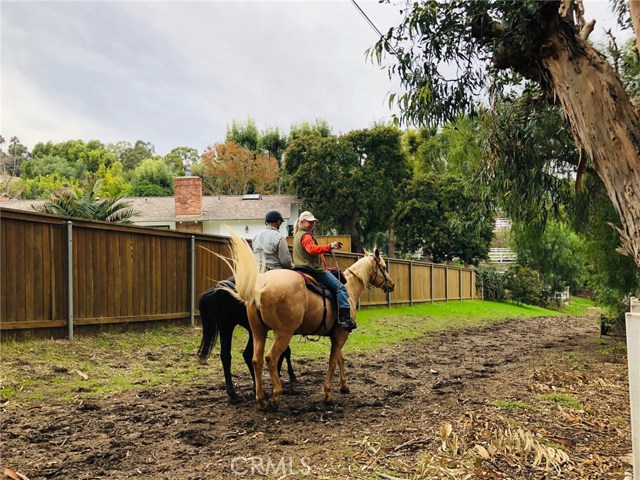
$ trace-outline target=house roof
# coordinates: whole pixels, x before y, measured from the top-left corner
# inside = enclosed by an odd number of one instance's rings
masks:
[[[134,223],[141,222],[176,221],[197,219],[201,221],[246,220],[262,220],[267,211],[273,209],[280,211],[285,219],[296,215],[296,211],[292,211],[292,206],[300,204],[300,200],[295,195],[263,195],[259,196],[252,196],[246,199],[241,196],[202,196],[202,214],[198,216],[175,216],[175,197],[127,197],[122,199],[131,203],[132,207],[140,214],[131,218]],[[0,208],[4,207],[20,210],[33,210],[32,206],[40,206],[45,202],[41,200],[10,200],[0,203]]]

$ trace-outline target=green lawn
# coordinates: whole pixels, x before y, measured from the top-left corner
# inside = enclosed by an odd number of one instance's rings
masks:
[[[19,342],[10,341],[0,345],[0,406],[24,405],[45,400],[69,400],[86,397],[112,395],[125,390],[151,387],[170,388],[178,382],[193,382],[213,378],[222,381],[221,368],[215,347],[209,365],[199,365],[195,355],[201,339],[201,329],[182,326],[150,328],[147,332],[104,333],[93,336],[77,336],[73,341],[61,340],[31,340]],[[357,318],[358,328],[351,336],[345,348],[345,352],[364,351],[399,344],[408,339],[449,329],[471,328],[506,320],[515,321],[522,318],[541,316],[566,315],[578,316],[586,314],[594,305],[586,300],[574,298],[569,305],[558,311],[516,304],[475,301],[452,302],[388,308],[365,309],[358,312]],[[295,337],[291,343],[295,357],[325,358],[327,354],[329,341],[324,338],[314,343],[301,337]],[[239,327],[235,334],[232,354],[234,358],[233,371],[242,371],[246,368],[240,354],[246,342],[248,333]]]

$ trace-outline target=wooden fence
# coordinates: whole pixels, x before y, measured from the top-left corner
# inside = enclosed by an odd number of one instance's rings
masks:
[[[7,209],[0,209],[0,328],[3,332],[45,329],[61,332],[72,338],[75,328],[79,326],[170,320],[189,320],[193,325],[199,295],[220,280],[229,277],[229,268],[212,252],[228,255],[227,241],[225,237],[96,222]],[[386,294],[376,290],[366,291],[361,298],[361,306],[409,304],[439,301],[472,299],[476,297],[475,271],[443,265],[388,259],[389,273],[396,283],[394,292]],[[335,261],[344,270],[359,258],[357,254],[335,253]],[[328,256],[328,262],[333,264],[333,256]]]

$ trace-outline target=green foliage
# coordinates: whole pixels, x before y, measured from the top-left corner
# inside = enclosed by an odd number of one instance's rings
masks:
[[[483,300],[500,302],[505,300],[505,291],[503,283],[503,278],[502,274],[494,269],[484,268],[480,268],[476,270],[476,283],[483,292]]]
[[[629,310],[625,300],[630,296],[640,296],[640,274],[633,260],[616,252],[621,238],[612,226],[620,226],[619,218],[607,195],[604,187],[598,178],[586,173],[582,189],[576,196],[572,205],[573,219],[573,227],[583,235],[585,240],[585,251],[589,261],[589,273],[587,277],[587,284],[598,301],[609,309],[612,324],[624,321],[624,313]]]
[[[197,149],[184,146],[173,148],[164,158],[165,163],[168,165],[174,176],[183,176],[185,173],[185,165],[191,165],[200,159]]]
[[[289,141],[290,143],[301,137],[307,136],[328,137],[332,135],[332,129],[326,121],[321,119],[317,119],[313,122],[302,122],[298,124],[292,124],[290,128],[289,137]]]
[[[118,158],[123,165],[125,171],[129,172],[133,171],[140,165],[143,160],[154,157],[155,151],[155,147],[149,142],[145,142],[142,140],[137,140],[135,144],[132,147],[128,142],[116,144],[117,145],[111,149],[118,153]]]
[[[52,193],[64,188],[70,188],[75,189],[79,188],[79,181],[74,178],[69,178],[63,177],[56,173],[48,175],[28,179],[24,181],[24,188],[21,195],[21,198],[26,199],[49,199]]]
[[[344,136],[359,155],[362,173],[363,177],[367,179],[369,198],[365,206],[362,225],[362,230],[366,237],[373,236],[375,232],[387,233],[391,226],[392,214],[397,202],[398,192],[398,186],[404,181],[410,178],[411,173],[407,159],[403,152],[401,144],[402,133],[397,127],[381,124],[368,129],[352,131]]]
[[[130,218],[136,214],[128,202],[124,202],[119,198],[99,198],[97,194],[100,187],[99,182],[95,184],[93,189],[88,192],[78,188],[78,193],[72,189],[66,188],[53,193],[50,200],[37,210],[47,213],[55,215],[90,219],[118,223],[131,223]]]
[[[22,170],[21,177],[26,180],[53,175],[55,174],[64,178],[78,178],[78,169],[72,164],[65,159],[59,156],[44,155],[35,157],[22,163]],[[80,163],[79,166],[81,170],[84,170],[84,164]]]
[[[173,181],[174,175],[162,158],[157,157],[155,158],[147,158],[137,167],[133,173],[132,187],[132,195],[140,197],[149,196],[169,196],[173,194]]]
[[[469,187],[463,180],[451,175],[429,175],[406,182],[400,189],[399,200],[394,213],[394,222],[398,246],[401,251],[408,253],[421,251],[423,255],[431,257],[434,262],[450,261],[457,257],[467,264],[476,264],[487,256],[493,233],[493,216],[486,207],[478,191]]]
[[[75,171],[75,177],[81,178],[86,171],[91,172],[95,172],[99,169],[100,165],[110,166],[116,159],[115,155],[110,151],[98,140],[91,140],[86,143],[81,140],[70,140],[68,141],[55,144],[51,142],[43,143],[39,143],[34,146],[32,153],[32,160],[40,159],[46,161],[44,159],[57,157],[65,160],[69,166],[72,166]],[[45,174],[54,173],[55,172],[40,173],[35,172],[31,177]]]
[[[357,251],[363,251],[363,238],[365,243],[369,237],[388,230],[391,226],[391,214],[395,206],[398,184],[411,173],[401,147],[401,133],[396,127],[377,125],[370,129],[360,130],[341,136],[323,136],[326,130],[312,130],[305,134],[295,133],[286,153],[285,171],[290,176],[296,193],[308,208],[323,220],[322,229],[338,228],[340,232],[349,234],[352,238],[352,246]]]
[[[6,142],[6,139],[0,134],[0,174],[7,176],[19,176],[21,173],[21,166],[23,162],[29,159],[30,154],[25,146],[21,144],[17,136],[11,137],[6,154],[3,150],[3,146]],[[5,194],[8,193],[8,189],[4,188],[2,190]]]
[[[557,107],[534,105],[534,100],[529,94],[517,100],[506,99],[497,105],[494,119],[495,125],[490,134],[491,161],[484,173],[484,177],[500,207],[513,221],[519,221],[542,229],[549,216],[559,216],[561,212],[561,205],[569,203],[574,193],[574,178],[579,161],[579,154],[575,146],[568,124]]]
[[[335,226],[352,237],[352,245],[361,252],[359,224],[365,212],[365,207],[370,194],[368,185],[360,165],[360,158],[349,141],[342,137],[324,137],[308,135],[298,138],[289,144],[286,154],[285,169],[292,179],[296,194],[302,199],[306,209],[313,211],[322,221],[321,227],[325,230]]]
[[[278,161],[279,167],[281,164],[282,158],[288,144],[287,136],[280,133],[279,129],[276,127],[271,128],[267,128],[261,132],[258,142],[258,150],[264,152],[268,155],[274,157]]]
[[[520,304],[524,304],[542,306],[546,303],[544,297],[543,285],[539,277],[538,273],[531,269],[520,265],[510,266],[504,274],[503,279],[503,283],[509,299]]]
[[[452,173],[464,178],[473,179],[484,165],[487,148],[486,139],[488,134],[487,129],[483,126],[478,117],[460,116],[452,123],[447,124],[438,131],[428,128],[422,128],[419,132],[418,139],[412,139],[413,147],[416,151],[414,168],[417,175],[422,175],[432,173]]]
[[[99,196],[104,197],[121,197],[128,196],[132,190],[132,185],[125,180],[123,165],[118,161],[116,161],[108,168],[103,165],[101,165],[96,175],[100,182],[98,193]]]
[[[568,286],[574,292],[583,286],[586,279],[587,263],[587,258],[585,254],[584,240],[568,227],[566,223],[553,220],[546,222],[544,230],[540,231],[538,227],[531,227],[521,223],[514,223],[511,232],[511,247],[516,252],[519,264],[534,269],[542,275],[544,282],[550,289],[551,293],[564,290]]]
[[[253,151],[258,151],[259,135],[258,129],[255,122],[252,118],[248,118],[245,124],[235,120],[232,121],[231,127],[228,126],[225,141],[232,141],[239,146],[246,148]]]
[[[571,395],[567,395],[562,393],[552,393],[548,394],[539,395],[541,399],[546,400],[558,405],[568,408],[576,410],[584,411],[585,409],[581,402]]]

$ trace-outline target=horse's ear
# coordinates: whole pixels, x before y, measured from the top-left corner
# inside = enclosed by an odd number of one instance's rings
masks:
[[[364,255],[367,256],[371,255],[371,252],[367,251],[366,247],[365,249],[364,247]]]
[[[380,257],[380,251],[378,247],[376,247],[374,251],[374,253],[375,257],[379,259]]]

